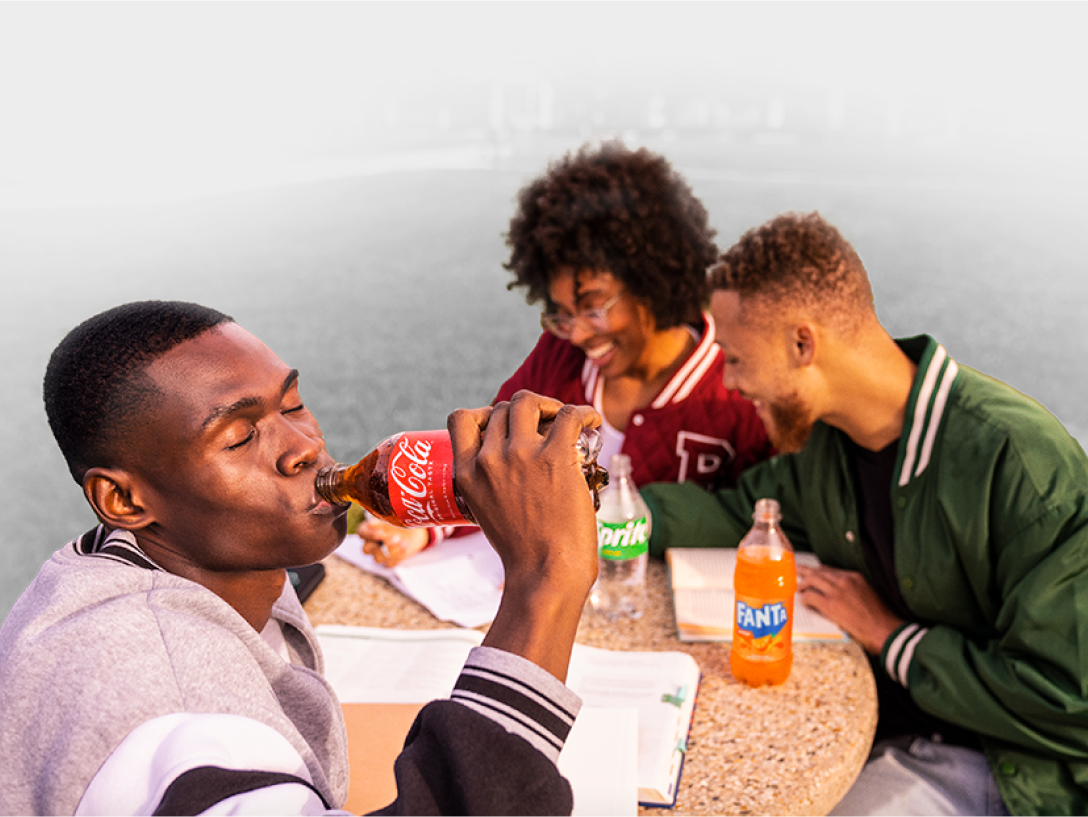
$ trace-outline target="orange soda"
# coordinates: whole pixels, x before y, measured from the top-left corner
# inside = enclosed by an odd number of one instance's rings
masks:
[[[730,653],[730,667],[734,677],[750,686],[775,685],[785,683],[792,667],[792,632],[796,586],[796,572],[792,547],[779,526],[781,517],[778,501],[771,499],[761,499],[756,502],[753,526],[738,546],[734,582],[736,600],[732,647]]]

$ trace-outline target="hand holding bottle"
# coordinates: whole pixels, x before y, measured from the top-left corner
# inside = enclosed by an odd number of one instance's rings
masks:
[[[505,568],[505,587],[497,614],[483,643],[530,659],[561,680],[565,680],[572,645],[583,606],[597,572],[597,541],[595,512],[576,445],[583,428],[599,426],[602,418],[589,406],[564,406],[555,400],[524,391],[493,407],[453,412],[448,423],[453,448],[456,482],[472,514],[497,552]],[[544,436],[538,430],[540,420],[555,417]]]
[[[454,471],[454,454],[449,430],[396,433],[380,442],[378,446],[354,465],[335,463],[320,469],[315,477],[315,492],[319,497],[332,504],[356,503],[369,515],[394,526],[409,528],[439,525],[472,525],[476,521],[458,488]],[[586,484],[592,494],[595,510],[598,506],[598,491],[608,483],[608,472],[595,463],[602,443],[595,427],[586,426],[581,429],[573,450]],[[538,437],[548,437],[547,428],[555,416],[539,414]],[[491,408],[477,410],[485,425]]]

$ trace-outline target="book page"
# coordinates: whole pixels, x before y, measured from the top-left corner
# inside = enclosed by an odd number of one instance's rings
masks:
[[[638,781],[641,801],[657,796],[670,802],[674,797],[676,780],[671,778],[675,755],[686,750],[686,740],[700,675],[697,663],[687,654],[676,652],[640,652],[604,650],[576,644],[572,655],[567,683],[583,700],[584,706],[601,708],[634,707],[639,712],[638,746]]]
[[[666,554],[671,584],[674,589],[723,589],[732,592],[736,557],[736,548],[677,548],[667,550]]]
[[[326,677],[342,703],[423,703],[449,696],[472,647],[481,644],[483,636],[479,631],[451,629],[416,631],[323,625],[315,629],[325,658]]]
[[[736,548],[674,548],[666,551],[679,639],[684,642],[732,640],[735,603],[733,576],[736,560]],[[794,600],[793,637],[795,641],[818,640],[844,641],[849,637],[829,619],[801,603],[799,593]],[[815,566],[821,563],[811,552],[794,552],[795,564]]]
[[[583,706],[568,737],[557,763],[559,770],[570,782],[574,798],[573,817],[600,815],[636,815],[638,808],[638,709],[631,707],[601,708]]]

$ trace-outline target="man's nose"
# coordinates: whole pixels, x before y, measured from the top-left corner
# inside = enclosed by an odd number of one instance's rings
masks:
[[[316,463],[324,447],[324,439],[319,427],[315,423],[311,426],[294,424],[288,421],[284,430],[284,439],[282,452],[279,458],[278,469],[285,475],[290,476]]]

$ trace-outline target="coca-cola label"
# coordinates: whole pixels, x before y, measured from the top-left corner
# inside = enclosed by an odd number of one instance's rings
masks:
[[[394,512],[407,527],[416,527],[469,523],[459,511],[454,494],[452,445],[447,431],[403,432],[396,441],[389,462],[389,495]]]

